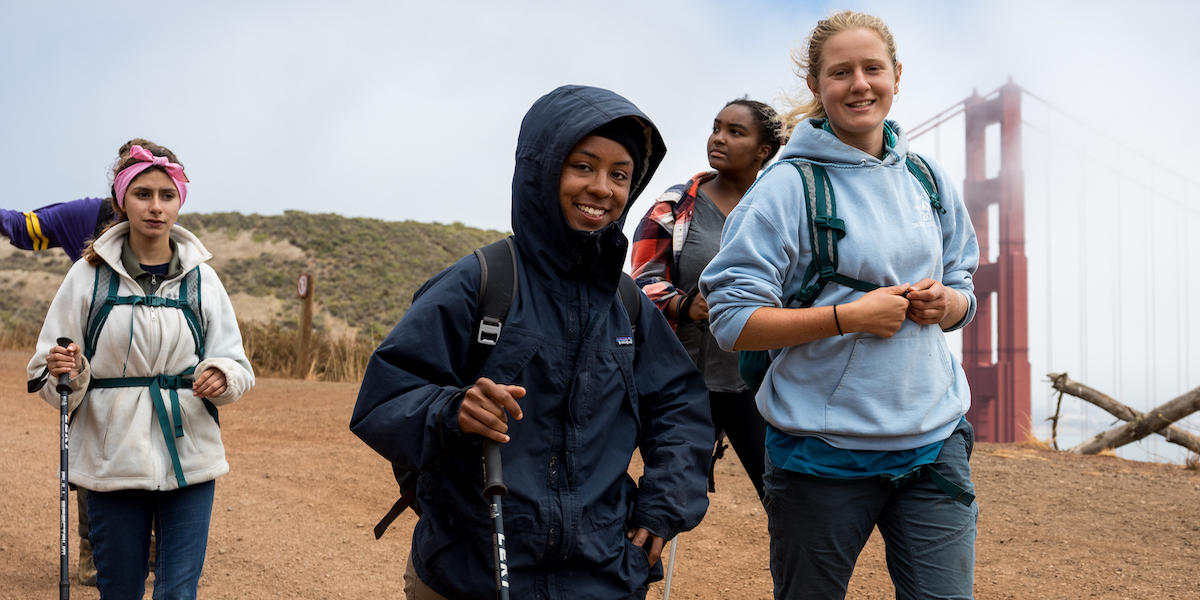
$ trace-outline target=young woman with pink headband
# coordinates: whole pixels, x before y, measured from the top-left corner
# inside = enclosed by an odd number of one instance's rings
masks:
[[[188,178],[171,150],[139,138],[123,144],[113,170],[112,203],[119,220],[96,238],[68,273],[50,307],[28,370],[31,390],[37,390],[52,407],[59,403],[55,387],[44,382],[65,373],[71,376],[69,482],[88,491],[89,532],[101,598],[142,598],[152,529],[156,538],[155,599],[195,599],[204,560],[216,477],[228,472],[216,409],[237,399],[255,383],[229,297],[208,261],[212,256],[195,236],[175,223],[186,198]],[[63,348],[56,340],[62,336],[73,340]]]

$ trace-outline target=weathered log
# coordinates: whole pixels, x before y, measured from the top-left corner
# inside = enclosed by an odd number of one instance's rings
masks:
[[[1100,391],[1087,385],[1072,379],[1065,373],[1048,373],[1053,389],[1074,396],[1093,404],[1120,419],[1127,422],[1145,416],[1140,412],[1135,410]],[[1200,437],[1192,434],[1173,425],[1168,426],[1155,432],[1163,436],[1169,441],[1180,445],[1200,454]]]
[[[1140,418],[1145,418],[1143,414],[1137,411],[1096,389],[1071,379],[1066,373],[1048,373],[1053,389],[1077,397],[1094,405],[1122,420],[1128,422]],[[1200,437],[1192,434],[1174,425],[1170,425],[1155,432],[1162,436],[1168,441],[1182,446],[1200,455]]]
[[[1084,454],[1094,454],[1106,449],[1116,448],[1141,439],[1149,435],[1169,427],[1172,423],[1200,410],[1200,388],[1196,388],[1141,415],[1126,406],[1135,416],[1124,424],[1097,435],[1092,439],[1078,445],[1069,451]],[[1173,435],[1175,443],[1179,443],[1180,436]],[[1190,445],[1180,444],[1186,446],[1192,449]]]

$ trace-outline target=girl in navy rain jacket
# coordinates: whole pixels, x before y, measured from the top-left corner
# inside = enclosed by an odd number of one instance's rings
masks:
[[[466,256],[426,283],[399,324],[376,351],[368,363],[351,423],[351,430],[382,455],[402,467],[421,470],[417,503],[422,512],[414,532],[410,563],[419,583],[448,598],[484,598],[495,594],[490,517],[482,490],[481,433],[500,442],[508,494],[503,503],[512,598],[644,598],[647,583],[662,575],[657,561],[664,541],[697,525],[707,509],[706,476],[713,434],[703,381],[661,314],[646,297],[634,328],[616,292],[629,241],[620,230],[630,205],[650,179],[666,151],[659,133],[642,112],[621,96],[598,88],[564,85],[538,100],[523,119],[517,147],[511,207],[519,287],[498,343],[478,373],[464,372],[476,320],[480,267],[475,255]],[[635,448],[641,449],[645,474],[636,484],[627,471]]]

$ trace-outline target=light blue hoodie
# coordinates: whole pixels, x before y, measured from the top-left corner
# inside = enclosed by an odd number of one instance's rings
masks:
[[[964,318],[951,329],[962,327],[974,317],[976,306],[972,277],[978,263],[978,246],[973,226],[960,196],[940,167],[929,160],[946,214],[936,214],[919,182],[904,167],[908,142],[896,124],[888,122],[897,139],[882,160],[845,144],[820,126],[824,121],[808,119],[798,125],[779,162],[765,171],[726,220],[720,251],[701,275],[700,287],[709,304],[711,329],[721,347],[731,350],[752,312],[763,306],[778,307],[801,287],[800,279],[812,258],[801,176],[788,160],[806,161],[826,167],[835,195],[837,216],[845,221],[848,233],[838,244],[840,274],[881,285],[912,284],[929,277],[965,294],[970,303]],[[834,447],[853,450],[907,450],[946,439],[970,406],[970,393],[964,372],[950,352],[940,327],[906,320],[894,337],[886,339],[866,333],[852,333],[771,351],[774,361],[757,395],[758,408],[769,424],[791,435],[819,437]],[[864,293],[830,282],[815,300],[814,306],[844,304],[858,299]]]

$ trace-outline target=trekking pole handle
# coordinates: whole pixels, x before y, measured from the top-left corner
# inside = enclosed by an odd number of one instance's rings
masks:
[[[486,439],[483,443],[483,468],[485,480],[482,495],[489,499],[493,496],[503,496],[507,494],[507,488],[503,480],[501,456],[499,443]]]
[[[70,376],[69,372],[58,375],[56,389],[59,394],[69,394],[71,390],[69,382]],[[58,337],[56,343],[61,347],[66,348],[73,343],[71,339],[66,337]]]

